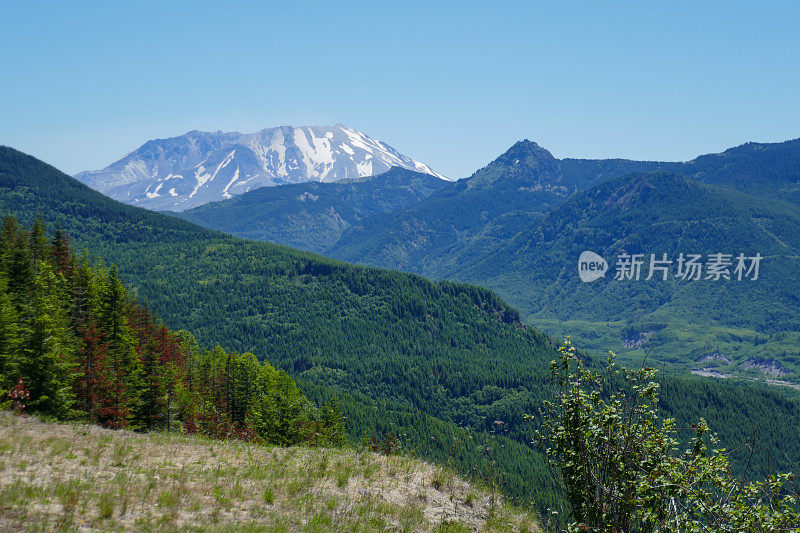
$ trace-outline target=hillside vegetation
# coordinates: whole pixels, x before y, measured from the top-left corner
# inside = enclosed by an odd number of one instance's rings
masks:
[[[800,334],[800,314],[796,303],[800,293],[800,241],[796,229],[800,223],[800,212],[791,205],[750,196],[667,173],[632,174],[608,181],[576,195],[546,216],[538,226],[525,229],[486,258],[461,269],[456,276],[490,285],[515,305],[531,311],[525,319],[546,325],[553,334],[574,333],[580,346],[614,351],[631,359],[653,348],[652,357],[674,369],[692,370],[711,366],[725,373],[764,378],[762,373],[746,371],[748,360],[778,361],[782,379],[797,381],[800,377],[800,351],[795,342]],[[643,265],[641,280],[615,280],[615,258],[623,253],[663,256],[675,261],[679,253],[708,255],[718,253],[754,255],[758,252],[764,257],[758,280],[683,280],[674,277],[675,266],[668,280],[647,279],[649,265]],[[582,283],[577,274],[577,258],[583,250],[592,250],[609,260],[610,273],[594,283]]]
[[[292,375],[306,396],[319,407],[335,397],[345,417],[350,441],[371,440],[387,443],[424,458],[445,463],[464,474],[488,480],[519,501],[532,501],[540,510],[560,502],[540,452],[531,447],[522,415],[536,411],[544,400],[551,397],[549,362],[557,358],[556,342],[520,321],[518,313],[489,290],[458,283],[435,283],[415,275],[356,266],[267,243],[246,241],[216,233],[177,219],[120,204],[94,192],[47,165],[10,149],[0,150],[0,210],[16,214],[24,224],[31,224],[37,216],[68,233],[79,248],[88,246],[91,253],[118,267],[119,275],[170,328],[191,330],[203,348],[218,344],[231,351],[249,352]],[[797,402],[774,391],[738,383],[716,383],[698,378],[663,378],[662,407],[681,423],[691,423],[703,416],[731,450],[751,438],[756,427],[762,447],[751,461],[757,474],[770,473],[800,459],[800,409]],[[747,455],[733,454],[734,466],[748,462]]]
[[[795,200],[800,184],[796,163],[800,157],[800,141],[763,145],[753,143],[683,163],[642,162],[619,160],[558,160],[534,143],[522,141],[469,178],[441,190],[407,208],[367,219],[342,235],[340,241],[326,253],[348,261],[411,271],[436,279],[451,279],[488,286],[520,311],[524,320],[559,338],[570,334],[580,347],[599,351],[613,349],[629,362],[651,351],[651,356],[673,372],[698,373],[800,384],[800,317],[798,313],[800,253],[796,229],[800,216]],[[679,254],[745,253],[765,256],[758,282],[736,283],[683,282],[679,280],[615,283],[613,257],[621,253],[666,254],[674,261]],[[607,277],[592,284],[581,284],[577,274],[577,258],[583,250],[595,251],[612,263]]]
[[[357,180],[348,180],[330,183],[312,182],[261,188],[235,197],[227,201],[209,203],[180,213],[170,213],[175,216],[247,239],[273,242],[319,253],[323,253],[341,238],[342,234],[365,218],[392,211],[415,203],[450,183],[437,177],[395,167],[381,175]]]
[[[0,412],[0,530],[69,530],[288,531],[326,532],[331,531],[538,531],[532,516],[508,506],[496,494],[459,478],[451,471],[402,456],[385,456],[365,451],[299,447],[287,448],[264,446],[232,440],[220,441],[169,433],[139,434],[127,431],[112,431],[95,426],[45,423],[36,419]]]
[[[566,182],[580,190],[585,190],[605,181],[633,173],[664,171],[680,174],[694,180],[731,189],[769,199],[800,203],[800,138],[776,143],[763,143],[751,142],[728,149],[720,153],[702,155],[685,162],[668,162],[636,161],[620,159],[593,160],[579,159],[561,159],[560,164]]]
[[[522,140],[468,178],[452,183],[440,183],[440,188],[413,201],[399,201],[393,210],[384,203],[368,212],[372,200],[366,183],[354,183],[321,204],[335,209],[314,215],[302,201],[274,202],[290,191],[262,190],[198,209],[193,221],[237,235],[312,249],[346,261],[413,272],[436,279],[449,279],[488,286],[521,311],[524,320],[559,338],[570,334],[580,347],[601,353],[610,347],[629,363],[647,353],[671,372],[742,378],[800,388],[800,320],[797,303],[800,293],[796,274],[800,252],[796,237],[800,183],[800,139],[778,143],[749,143],[685,162],[557,159],[536,143]],[[575,264],[582,250],[590,249],[610,259],[614,253],[666,253],[674,259],[679,253],[739,253],[718,248],[721,243],[764,255],[764,271],[758,283],[737,284],[683,283],[616,283],[603,280],[592,285],[577,283]],[[357,210],[366,214],[357,220],[349,215],[337,235],[327,232],[325,242],[309,242],[319,233],[315,225],[339,214]],[[266,220],[278,222],[265,232],[259,229]],[[646,185],[640,177],[654,171]]]
[[[34,412],[65,419],[85,419],[110,428],[173,429],[223,438],[231,437],[282,444],[308,443],[341,444],[344,439],[342,417],[334,403],[317,408],[306,398],[289,375],[247,353],[226,353],[221,347],[201,351],[190,332],[172,333],[131,296],[113,268],[109,271],[73,254],[64,235],[58,231],[49,242],[43,224],[37,221],[29,232],[18,227],[13,216],[3,220],[0,244],[0,390],[13,391],[12,408],[20,412]]]
[[[53,168],[12,149],[1,148],[0,159],[0,210],[17,215],[23,224],[32,224],[37,216],[68,233],[78,250],[87,245],[93,255],[118,266],[120,276],[171,328],[191,331],[203,347],[219,344],[232,351],[249,352],[292,374],[307,395],[319,405],[335,397],[347,419],[347,429],[353,441],[394,435],[403,447],[427,459],[446,461],[466,475],[491,478],[509,494],[521,499],[553,503],[556,499],[540,454],[521,442],[526,438],[519,430],[494,432],[494,421],[518,422],[546,391],[547,366],[555,352],[551,339],[519,323],[517,313],[486,289],[451,283],[435,284],[418,276],[348,265],[316,255],[266,243],[245,241],[206,230],[181,220],[118,203],[95,192]]]
[[[800,387],[800,367],[797,269],[799,253],[796,236],[800,182],[800,139],[778,143],[750,143],[683,162],[555,159],[547,150],[528,140],[515,143],[509,150],[465,180],[445,185],[423,198],[351,223],[327,249],[315,245],[313,249],[345,261],[410,271],[436,279],[456,280],[488,286],[521,311],[523,319],[560,338],[570,334],[581,347],[599,351],[612,348],[629,362],[652,350],[652,357],[674,372],[742,378]],[[683,254],[735,253],[746,250],[766,256],[761,281],[747,284],[673,283],[615,283],[604,280],[589,286],[578,283],[575,266],[582,250],[590,249],[607,257],[617,252]],[[299,201],[279,205],[264,200],[281,195],[276,191],[261,191],[216,204],[195,221],[205,226],[248,237],[263,238],[244,229],[259,225],[226,221],[257,221],[273,215],[281,218],[280,233],[273,229],[268,239],[305,248],[317,232],[301,221],[307,210]],[[364,184],[352,184],[353,190],[337,199],[336,212],[348,212],[364,194],[353,194]],[[641,175],[655,171],[648,184],[642,185]],[[723,244],[738,250],[717,249]]]

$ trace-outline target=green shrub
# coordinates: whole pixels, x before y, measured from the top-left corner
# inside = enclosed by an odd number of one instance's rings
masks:
[[[765,531],[794,530],[800,526],[800,514],[796,511],[797,491],[792,474],[772,475],[763,481],[745,481],[732,474],[726,450],[716,448],[718,441],[703,419],[691,427],[692,436],[686,450],[680,451],[674,419],[661,419],[657,411],[659,385],[652,380],[656,370],[646,367],[633,371],[615,366],[612,353],[604,373],[587,369],[568,342],[560,348],[561,360],[551,364],[557,392],[555,402],[546,402],[542,411],[542,429],[536,432],[535,440],[543,447],[569,503],[572,521],[569,526],[571,531]]]

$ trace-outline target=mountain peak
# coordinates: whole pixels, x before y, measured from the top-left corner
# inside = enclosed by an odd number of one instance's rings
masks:
[[[538,190],[551,187],[561,182],[562,176],[559,164],[549,151],[541,147],[535,142],[525,139],[515,143],[505,152],[485,167],[479,170],[468,179],[469,188],[496,186],[502,184],[527,189],[533,188]]]
[[[190,131],[179,137],[149,141],[124,157],[101,170],[81,172],[75,176],[78,180],[119,201],[147,208],[179,211],[231,197],[260,187],[312,181],[331,182],[347,179],[372,177],[396,166],[446,179],[426,165],[402,154],[387,144],[340,123],[334,126],[283,126],[264,129],[254,133]]]
[[[494,161],[504,164],[518,160],[522,162],[539,161],[555,162],[556,160],[549,151],[543,148],[535,142],[525,139],[515,143],[504,153]]]
[[[530,140],[526,138],[517,142],[507,151],[518,150],[531,150],[542,149],[535,141]]]

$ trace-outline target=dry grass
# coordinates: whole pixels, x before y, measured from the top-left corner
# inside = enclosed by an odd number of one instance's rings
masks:
[[[112,431],[89,425],[48,423],[0,412],[0,530],[157,530],[292,531],[537,531],[532,517],[506,506],[486,491],[463,481],[445,469],[405,457],[389,457],[352,450],[265,447],[234,441],[218,441],[172,434],[139,434],[123,431]]]

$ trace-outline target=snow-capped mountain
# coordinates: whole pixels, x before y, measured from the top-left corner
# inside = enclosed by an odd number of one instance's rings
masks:
[[[253,133],[192,131],[178,137],[150,141],[104,169],[79,173],[74,177],[91,187],[119,201],[152,209],[181,211],[210,202],[225,199],[260,187],[312,181],[327,182],[366,177],[383,173],[393,167],[401,167],[447,179],[427,166],[400,153],[389,145],[341,124],[330,127],[298,127],[286,126],[266,129]]]

